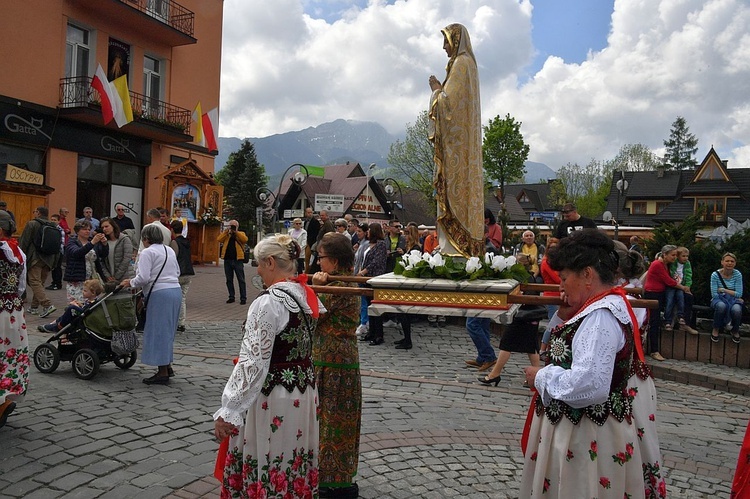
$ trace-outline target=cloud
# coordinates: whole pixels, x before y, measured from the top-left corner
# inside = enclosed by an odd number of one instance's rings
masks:
[[[530,158],[556,168],[569,162],[586,163],[592,158],[603,160],[613,157],[623,144],[639,142],[659,151],[677,115],[683,116],[699,141],[699,160],[712,144],[730,165],[750,167],[750,16],[750,9],[743,0],[616,0],[607,47],[575,65],[552,55],[529,80],[525,75],[532,60],[532,1],[466,0],[372,0],[353,3],[312,0],[226,0],[225,7],[221,108],[222,136],[262,136],[304,128],[340,118],[379,122],[395,134],[427,107],[429,74],[443,78],[446,61],[439,29],[452,22],[461,22],[468,27],[480,70],[483,122],[507,112],[523,123],[522,131],[531,148]]]

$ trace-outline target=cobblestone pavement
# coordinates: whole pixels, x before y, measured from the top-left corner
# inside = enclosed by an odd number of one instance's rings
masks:
[[[44,375],[32,367],[30,392],[0,431],[0,497],[55,498],[59,497],[174,498],[218,497],[217,482],[211,476],[217,446],[212,437],[212,418],[241,339],[240,325],[248,307],[224,303],[226,294],[221,267],[200,267],[190,291],[188,305],[189,326],[185,333],[178,333],[175,348],[175,378],[170,386],[146,386],[140,381],[153,370],[138,363],[127,371],[106,363],[92,381],[77,380],[69,363],[62,363],[55,373]],[[358,481],[362,498],[459,497],[518,498],[522,459],[518,440],[529,403],[529,391],[521,386],[526,354],[513,354],[498,388],[479,385],[476,371],[465,368],[463,360],[472,357],[473,345],[459,323],[435,329],[422,322],[413,326],[413,350],[395,350],[390,343],[400,337],[398,329],[386,329],[386,345],[374,347],[360,344],[364,405]],[[748,371],[695,363],[667,361],[656,366],[659,401],[659,431],[671,498],[727,497],[750,408]],[[29,317],[30,342],[33,349],[48,337],[34,329],[45,320]],[[64,292],[49,292],[59,309],[64,303]]]

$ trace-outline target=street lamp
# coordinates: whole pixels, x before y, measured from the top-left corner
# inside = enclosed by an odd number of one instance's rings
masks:
[[[366,220],[369,225],[369,185],[370,175],[372,171],[376,166],[376,163],[371,163],[366,171],[366,181],[365,192],[364,197],[365,195],[366,213]]]
[[[388,198],[389,203],[391,210],[391,220],[393,220],[395,215],[393,207],[394,202],[393,199],[397,191],[399,195],[400,207],[403,211],[403,198],[401,188],[397,181],[391,178],[387,178],[383,181],[385,194]]]
[[[294,184],[300,187],[305,184],[309,175],[307,168],[301,164],[297,163],[289,166],[282,175],[280,181],[276,194],[275,194],[265,187],[259,188],[256,192],[256,198],[260,203],[265,205],[273,197],[272,210],[273,209],[271,226],[274,231],[278,218],[278,210],[281,199],[281,190],[283,182],[290,170],[291,170],[295,167],[299,167],[299,171],[295,172],[291,179]]]
[[[613,220],[615,224],[614,239],[617,240],[619,232],[620,206],[620,196],[626,194],[629,184],[627,180],[625,180],[624,172],[622,169],[620,172],[620,179],[617,180],[615,184],[617,191],[617,203]]]

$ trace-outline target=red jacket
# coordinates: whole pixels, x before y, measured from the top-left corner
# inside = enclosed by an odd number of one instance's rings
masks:
[[[647,273],[646,281],[644,285],[644,291],[653,292],[664,292],[667,287],[675,287],[679,284],[673,279],[672,279],[665,264],[661,261],[657,259],[652,262]]]

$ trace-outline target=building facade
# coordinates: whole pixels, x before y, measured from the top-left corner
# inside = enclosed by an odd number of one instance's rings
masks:
[[[147,209],[167,205],[157,175],[189,159],[205,172],[213,173],[215,157],[206,148],[192,143],[195,127],[191,113],[199,101],[205,111],[219,106],[223,0],[30,0],[22,2],[5,2],[0,20],[0,173],[0,196],[14,212],[21,228],[37,205],[47,205],[52,214],[64,206],[79,219],[85,206],[93,207],[94,217],[113,216],[115,203],[123,203],[138,228]],[[134,120],[119,129],[114,121],[104,126],[100,96],[90,85],[99,64],[111,80],[126,74]]]

